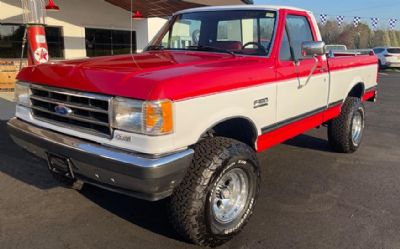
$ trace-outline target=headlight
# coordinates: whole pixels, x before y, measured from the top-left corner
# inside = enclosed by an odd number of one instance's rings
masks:
[[[151,101],[147,102],[122,98],[115,98],[113,102],[114,107],[113,110],[113,124],[114,128],[126,131],[131,132],[149,135],[161,135],[168,134],[173,132],[173,123],[172,102],[168,100],[156,101]]]
[[[22,83],[18,82],[16,85],[15,90],[15,101],[16,101],[18,105],[29,107],[31,106],[30,95],[31,95],[31,91],[29,85]]]

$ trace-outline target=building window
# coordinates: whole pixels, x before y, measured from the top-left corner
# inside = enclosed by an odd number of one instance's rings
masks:
[[[0,24],[0,58],[17,58],[21,57],[21,53],[22,43],[24,32],[24,26],[19,25],[5,24]],[[26,56],[26,51],[25,54]]]
[[[0,24],[0,58],[8,59],[9,58],[21,58],[21,53],[23,37],[25,29],[25,26],[20,24]],[[62,28],[58,27],[46,26],[45,29],[46,33],[46,37],[48,44],[50,58],[64,58],[64,41],[62,33]],[[27,45],[25,48],[24,57],[27,58]]]
[[[112,55],[126,54],[130,53],[131,42],[130,35],[131,33],[132,37],[132,51],[136,52],[136,32],[125,31],[117,30],[101,29],[85,28],[86,52],[86,56],[90,57]]]
[[[57,27],[46,27],[46,36],[50,58],[64,58],[64,41],[61,28]]]

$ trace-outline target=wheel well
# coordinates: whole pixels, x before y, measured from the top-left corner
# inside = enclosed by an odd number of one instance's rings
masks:
[[[350,97],[356,97],[361,99],[364,93],[364,88],[365,88],[363,83],[359,83],[355,85],[351,90],[348,95]]]
[[[240,141],[248,145],[254,149],[255,147],[255,142],[257,138],[257,131],[254,124],[250,120],[243,118],[237,117],[239,118],[232,118],[221,122],[217,124],[206,132],[204,136],[218,136],[230,138]]]

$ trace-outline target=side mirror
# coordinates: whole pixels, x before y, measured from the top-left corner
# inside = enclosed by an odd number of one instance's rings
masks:
[[[302,45],[302,56],[305,57],[310,57],[321,56],[326,54],[325,43],[321,41],[316,41],[318,42],[312,41],[310,42],[303,42]]]

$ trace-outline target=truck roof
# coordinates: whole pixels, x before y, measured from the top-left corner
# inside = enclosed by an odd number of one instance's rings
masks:
[[[201,7],[188,9],[177,12],[174,14],[190,13],[194,12],[213,11],[235,10],[267,10],[278,11],[284,9],[300,11],[304,11],[310,13],[312,12],[310,11],[295,7],[286,6],[272,5],[229,5],[227,6],[219,6]]]

